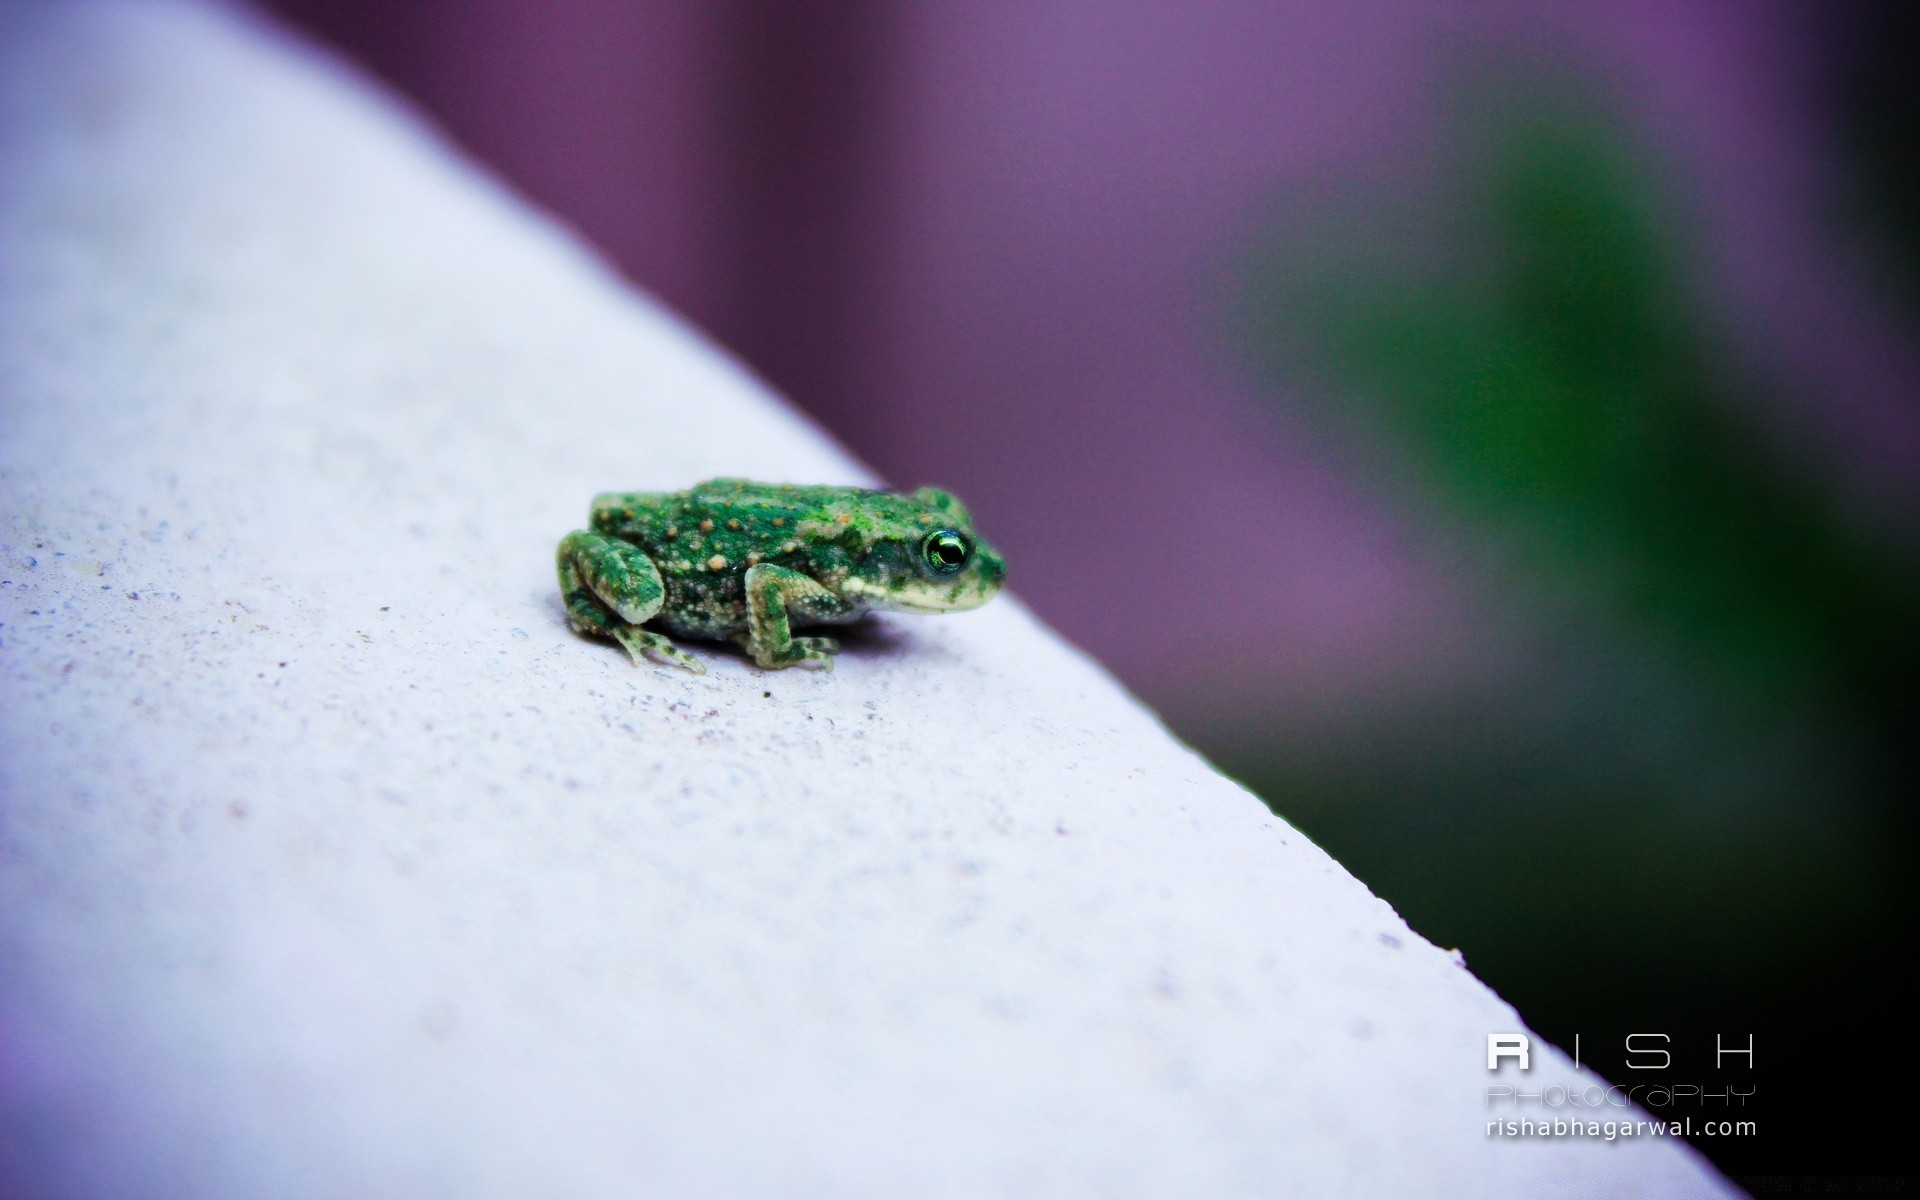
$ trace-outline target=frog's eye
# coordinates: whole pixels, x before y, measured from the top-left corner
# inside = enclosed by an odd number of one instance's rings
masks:
[[[949,575],[957,572],[964,567],[970,555],[970,547],[964,535],[948,528],[929,534],[922,545],[923,558],[928,568],[936,574]]]

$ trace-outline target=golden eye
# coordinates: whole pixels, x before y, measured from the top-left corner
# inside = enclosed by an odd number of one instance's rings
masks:
[[[965,537],[957,531],[947,529],[934,532],[924,540],[922,550],[924,560],[929,570],[939,575],[950,575],[958,572],[964,567],[970,555],[970,547]]]

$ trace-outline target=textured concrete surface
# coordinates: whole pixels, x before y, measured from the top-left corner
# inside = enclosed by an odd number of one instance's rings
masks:
[[[759,672],[732,652],[707,652],[708,677],[642,667],[565,629],[550,551],[598,489],[676,487],[713,474],[850,482],[861,470],[739,368],[369,90],[240,15],[190,6],[65,4],[0,8],[0,1173],[22,1196],[253,1197],[1708,1195],[1726,1187],[1682,1147],[1655,1140],[1504,1142],[1485,1137],[1485,1035],[1519,1027],[1515,1013],[1316,848],[1176,742],[1101,671],[1006,598],[964,617],[880,620],[828,674]],[[1593,1085],[1543,1049],[1525,1087]]]

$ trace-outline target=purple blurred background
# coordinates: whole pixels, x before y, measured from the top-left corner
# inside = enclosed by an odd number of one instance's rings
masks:
[[[1257,371],[1234,315],[1256,247],[1286,221],[1279,198],[1313,193],[1412,194],[1445,158],[1451,107],[1488,46],[1596,84],[1631,142],[1656,163],[1720,389],[1857,524],[1910,553],[1920,504],[1920,323],[1860,210],[1859,99],[1920,73],[1920,61],[1860,72],[1897,5],[1661,0],[1465,4],[1423,0],[1167,3],[598,0],[274,0],[271,6],[388,81],[521,191],[575,227],[635,281],[707,329],[895,484],[952,487],[1012,563],[1014,589],[1163,713],[1176,730],[1260,784],[1261,764],[1314,750],[1351,761],[1419,757],[1460,737],[1464,697],[1506,688],[1510,713],[1571,695],[1561,765],[1436,787],[1469,827],[1539,802],[1533,843],[1546,883],[1605,827],[1564,823],[1621,747],[1666,733],[1605,671],[1542,671],[1538,637],[1515,631],[1514,577],[1476,569],[1453,514],[1424,506],[1386,457],[1352,452],[1311,421],[1306,379]],[[1907,1006],[1832,930],[1909,945],[1911,888],[1845,846],[1914,846],[1910,775],[1847,808],[1829,858],[1793,856],[1806,839],[1761,812],[1846,791],[1850,749],[1810,755],[1804,781],[1727,792],[1758,816],[1726,824],[1708,779],[1778,739],[1764,720],[1723,739],[1705,689],[1672,691],[1708,733],[1645,771],[1701,810],[1674,819],[1669,860],[1651,867],[1608,845],[1588,910],[1637,892],[1651,905],[1683,901],[1707,862],[1734,880],[1698,929],[1641,950],[1476,908],[1458,881],[1502,865],[1486,846],[1434,874],[1413,807],[1288,808],[1281,784],[1261,790],[1435,936],[1452,936],[1541,1029],[1566,1041],[1599,1011],[1632,1024],[1680,990],[1699,993],[1685,1019],[1769,1022],[1767,1037]],[[1871,1134],[1802,1112],[1764,1148],[1705,1147],[1724,1163],[1856,1166]],[[1779,912],[1811,913],[1795,950],[1762,936]],[[1407,738],[1354,732],[1411,711],[1426,731]],[[1411,830],[1406,857],[1367,862],[1366,847]],[[1881,700],[1860,741],[1879,739],[1905,699]],[[1746,873],[1717,861],[1730,831],[1751,848]],[[1696,977],[1702,944],[1735,945],[1748,947]],[[1855,908],[1828,880],[1866,878]],[[1830,1092],[1809,1060],[1795,1080]],[[1587,954],[1589,974],[1549,959]],[[1617,986],[1614,1008],[1580,1005]],[[1624,637],[1622,656],[1661,653]],[[1593,916],[1564,899],[1569,925]]]
[[[1697,187],[1706,265],[1741,302],[1724,316],[1775,371],[1812,375],[1831,409],[1785,413],[1850,460],[1866,493],[1909,492],[1920,439],[1900,392],[1920,376],[1912,354],[1821,242],[1829,141],[1815,119],[1821,44],[1810,9],[1759,4],[1446,4],[1432,0],[1290,4],[887,4],[573,0],[280,0],[277,6],[396,84],[470,150],[590,239],[635,280],[712,332],[892,481],[954,487],[1017,566],[1020,595],[1171,715],[1254,697],[1286,707],[1344,705],[1457,666],[1451,648],[1472,636],[1447,587],[1410,558],[1395,522],[1254,396],[1218,330],[1222,279],[1275,185],[1367,170],[1420,151],[1434,124],[1435,80],[1464,45],[1494,37],[1548,43],[1613,81]]]
[[[1870,504],[1911,508],[1920,433],[1905,397],[1920,369],[1825,226],[1832,164],[1818,96],[1833,39],[1806,6],[1675,1],[1470,5],[1419,0],[1287,3],[622,3],[617,0],[278,0],[277,7],[378,72],[431,113],[463,146],[574,226],[636,281],[713,333],[892,481],[955,488],[1016,566],[1016,587],[1041,614],[1180,723],[1254,702],[1310,716],[1457,673],[1477,634],[1451,585],[1410,553],[1396,519],[1254,393],[1222,328],[1226,278],[1276,187],[1359,174],[1420,152],[1435,125],[1436,88],[1462,46],[1489,40],[1545,45],[1610,81],[1696,192],[1702,267],[1729,302],[1721,318],[1763,371],[1815,379],[1823,405],[1771,414],[1824,445]]]

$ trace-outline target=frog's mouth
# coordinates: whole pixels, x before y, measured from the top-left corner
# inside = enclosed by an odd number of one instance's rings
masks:
[[[882,600],[887,607],[900,611],[925,614],[937,614],[971,609],[985,603],[992,593],[969,588],[964,594],[915,593],[906,591],[884,593]]]
[[[1004,573],[1003,567],[1000,571],[985,571],[956,580],[933,583],[917,578],[902,579],[883,584],[859,583],[854,588],[875,607],[888,610],[931,615],[969,610],[983,605],[999,591]]]
[[[916,581],[901,589],[899,596],[910,611],[937,613],[963,611],[981,606],[993,598],[1002,587],[1005,575],[1004,563],[995,556],[977,561],[960,579],[936,583]]]

